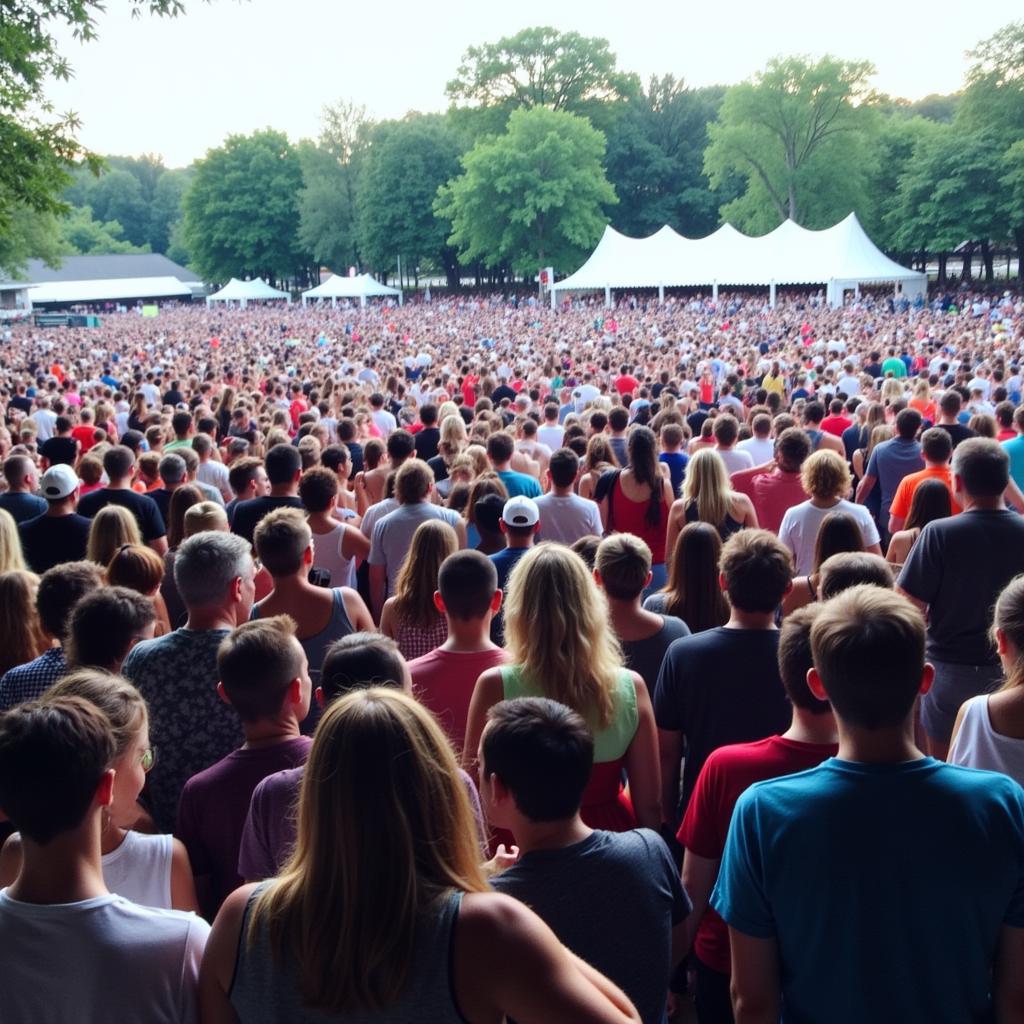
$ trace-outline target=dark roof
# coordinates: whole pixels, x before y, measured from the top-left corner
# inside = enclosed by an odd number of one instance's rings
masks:
[[[34,259],[28,261],[27,271],[19,277],[33,284],[78,281],[163,277],[176,277],[184,283],[201,281],[200,277],[161,254],[113,254],[109,255],[81,255],[64,257],[59,268],[48,267],[42,260]]]

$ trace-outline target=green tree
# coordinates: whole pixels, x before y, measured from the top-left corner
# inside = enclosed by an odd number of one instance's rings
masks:
[[[973,60],[967,75],[967,85],[958,112],[957,120],[965,130],[992,129],[1013,140],[1024,137],[1024,21],[1011,23],[980,43],[968,54]]]
[[[7,270],[15,279],[19,276],[30,258],[40,258],[52,266],[59,265],[61,255],[66,254],[68,247],[62,238],[59,220],[53,213],[40,213],[22,204],[17,204],[9,210],[8,226],[0,235],[0,268]]]
[[[94,217],[92,210],[87,206],[74,208],[69,215],[60,222],[60,234],[68,252],[74,254],[94,254],[139,253],[150,251],[147,246],[134,246],[124,235],[122,226],[115,220],[102,221]]]
[[[115,221],[120,224],[126,239],[134,245],[146,245],[150,237],[149,203],[145,197],[139,180],[127,170],[111,169],[99,177],[90,191],[88,204],[99,221]]]
[[[208,151],[205,158],[198,162],[192,182],[184,198],[184,242],[199,273],[210,281],[224,281],[231,277],[260,277],[278,281],[308,280],[309,261],[298,240],[299,217],[298,194],[303,182],[299,158],[284,134],[268,128],[248,136],[232,135],[222,146]]]
[[[843,216],[863,202],[871,111],[861,101],[867,97],[867,81],[875,70],[869,62],[849,62],[826,56],[814,64],[802,56],[774,60],[752,80],[728,88],[716,122],[709,126],[710,143],[705,154],[705,170],[714,186],[720,186],[737,172],[748,180],[745,194],[722,209],[722,216],[750,230],[767,230],[787,218],[809,227],[821,227]]]
[[[1024,140],[1019,140],[1009,147],[1003,156],[1002,167],[1003,173],[1000,179],[1002,190],[1002,205],[1018,253],[1018,277],[1024,277]]]
[[[605,138],[584,119],[565,112],[536,107],[512,112],[506,133],[498,138],[480,140],[462,159],[463,173],[439,191],[434,212],[453,223],[449,243],[457,248],[463,261],[481,260],[488,268],[509,264],[516,272],[528,274],[549,263],[561,271],[577,266],[601,236],[606,220],[604,209],[618,201],[602,167]]]
[[[156,180],[149,207],[148,226],[148,241],[153,251],[169,255],[172,234],[176,226],[181,223],[183,216],[183,199],[192,178],[191,169],[170,169],[163,171]]]

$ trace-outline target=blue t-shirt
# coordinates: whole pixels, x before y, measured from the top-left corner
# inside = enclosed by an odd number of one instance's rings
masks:
[[[1018,487],[1024,487],[1024,436],[1019,436],[1001,443],[1010,460],[1010,473],[1011,477]]]
[[[681,490],[689,457],[686,453],[679,451],[677,452],[664,452],[659,455],[659,461],[668,465],[670,473],[670,480],[675,498],[681,497]]]
[[[497,588],[506,593],[508,579],[517,562],[528,552],[529,548],[506,548],[489,556],[497,571]],[[504,609],[503,607],[492,617],[490,631],[491,638],[494,643],[501,645],[504,639],[503,616]]]
[[[497,473],[506,488],[509,497],[524,496],[531,498],[541,497],[542,493],[539,483],[536,479],[526,474],[510,470],[505,470]]]
[[[875,446],[869,459],[866,474],[875,478],[881,492],[881,505],[879,521],[883,526],[887,527],[892,502],[899,484],[905,476],[924,469],[924,462],[919,441],[894,438]]]
[[[747,935],[778,940],[784,1024],[862,1024],[869,1021],[932,1024],[990,1020],[992,967],[1001,926],[1024,927],[1024,789],[1004,775],[947,765],[928,757],[900,764],[867,764],[831,758],[813,770],[751,786],[736,804],[712,905],[731,927]]]

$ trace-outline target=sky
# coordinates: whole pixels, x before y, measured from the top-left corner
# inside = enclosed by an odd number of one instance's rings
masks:
[[[529,26],[544,25],[608,39],[621,67],[643,77],[670,72],[693,86],[734,83],[750,76],[775,55],[797,53],[872,60],[876,67],[875,89],[912,100],[959,89],[968,63],[964,51],[1021,15],[1019,0],[994,0],[976,7],[945,0],[923,7],[886,0],[860,0],[851,11],[829,10],[817,0],[734,0],[730,4],[605,0],[520,1],[501,5],[453,0],[438,4],[393,0],[386,4],[314,0],[186,0],[187,14],[175,20],[131,16],[129,0],[109,0],[107,13],[97,18],[98,40],[82,44],[61,33],[62,46],[76,73],[70,83],[53,83],[48,92],[58,111],[75,111],[82,119],[81,141],[94,152],[123,155],[160,154],[168,166],[185,166],[230,135],[271,127],[285,131],[293,141],[317,136],[322,105],[346,99],[366,106],[372,118],[398,118],[410,110],[433,111],[447,107],[444,90],[467,47],[493,41]]]

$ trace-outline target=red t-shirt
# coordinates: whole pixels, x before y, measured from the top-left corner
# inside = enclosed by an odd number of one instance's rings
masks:
[[[96,425],[80,425],[73,428],[71,433],[73,438],[77,439],[80,443],[83,455],[90,450],[96,443],[95,437]]]
[[[852,425],[852,420],[842,415],[831,415],[826,417],[822,420],[820,425],[822,430],[836,436],[841,436],[846,429]]]
[[[628,393],[635,393],[639,386],[639,381],[631,375],[625,374],[616,379],[614,386],[620,395],[624,395]]]
[[[461,387],[465,405],[471,409],[474,407],[476,399],[475,388],[479,381],[479,377],[473,374],[467,374],[463,379]]]
[[[799,472],[788,473],[776,468],[766,470],[756,467],[752,469],[743,470],[731,475],[730,482],[733,489],[748,496],[753,503],[760,527],[778,534],[786,510],[807,500]]]
[[[811,769],[837,753],[837,746],[801,743],[776,735],[759,741],[722,747],[711,753],[700,772],[677,837],[686,850],[709,860],[720,860],[724,852],[730,822],[735,805],[742,793],[754,783]],[[694,945],[695,953],[705,965],[723,974],[731,974],[730,949],[727,925],[709,905],[700,922]]]

